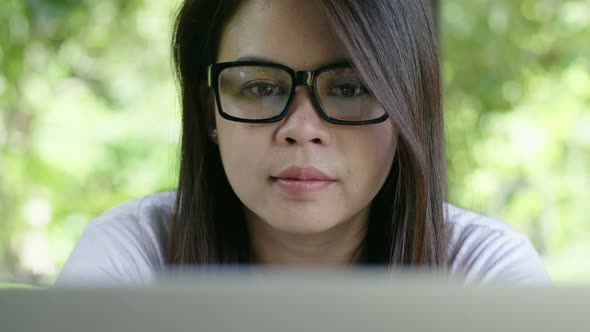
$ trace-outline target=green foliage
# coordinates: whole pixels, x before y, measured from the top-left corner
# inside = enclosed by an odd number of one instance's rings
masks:
[[[0,45],[0,230],[0,274],[39,274],[38,282],[50,282],[67,257],[86,223],[112,206],[139,195],[174,188],[177,175],[177,143],[179,135],[179,114],[174,89],[168,47],[174,3],[135,1],[25,1],[8,0],[0,3],[0,26]]]
[[[85,224],[111,207],[130,198],[176,187],[180,119],[168,45],[175,2],[129,0],[79,1],[3,0],[0,4],[0,180],[0,275],[33,274],[32,283],[51,283],[79,236]],[[445,104],[451,202],[502,219],[528,235],[543,256],[552,275],[557,283],[590,281],[590,225],[585,218],[590,214],[589,195],[590,171],[590,33],[590,0],[557,1],[553,0],[442,0],[440,5],[445,86]]]
[[[38,287],[31,285],[26,284],[10,283],[0,283],[0,289],[38,289]]]
[[[504,220],[528,235],[544,258],[550,273],[556,282],[590,281],[590,226],[588,222],[590,191],[586,189],[590,181],[590,111],[590,17],[590,1],[533,1],[492,0],[462,1],[442,1],[442,26],[445,84],[445,103],[451,201],[463,206]]]

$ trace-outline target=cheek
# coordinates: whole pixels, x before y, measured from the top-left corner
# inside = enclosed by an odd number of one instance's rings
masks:
[[[256,190],[255,186],[260,184],[253,181],[259,178],[258,175],[263,173],[264,169],[261,164],[265,149],[264,140],[262,131],[256,131],[248,130],[250,125],[222,120],[218,122],[219,146],[223,167],[229,182],[236,193],[245,193]]]
[[[397,148],[397,136],[394,130],[388,130],[383,132],[376,135],[376,140],[375,142],[376,146],[375,151],[377,158],[377,164],[384,168],[385,175],[388,174],[394,159]]]
[[[388,175],[392,165],[397,145],[397,138],[393,128],[389,125],[379,129],[363,132],[354,141],[350,143],[349,148],[353,143],[354,149],[348,149],[349,153],[347,159],[351,161],[349,165],[352,167],[347,170],[352,180],[352,185],[356,187],[364,187],[366,191],[377,192],[381,187]]]

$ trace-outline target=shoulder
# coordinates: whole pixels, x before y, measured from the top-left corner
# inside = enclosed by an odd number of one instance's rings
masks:
[[[139,238],[145,243],[158,242],[162,242],[162,237],[166,235],[169,231],[170,219],[172,216],[176,191],[166,191],[135,198],[127,202],[122,203],[110,209],[87,225],[87,230],[92,229],[116,230],[116,232],[130,237]]]
[[[480,281],[484,283],[493,282],[505,282],[524,285],[550,285],[551,281],[535,248],[526,236],[509,225],[499,220],[445,203],[445,218],[449,237],[448,260],[449,267],[453,273],[459,273],[464,275],[468,281]]]
[[[176,191],[167,191],[136,198],[111,208],[86,226],[79,240],[68,258],[57,279],[56,285],[89,283],[130,282],[146,282],[151,280],[157,270],[165,265],[164,255],[165,244],[173,211],[173,207]]]

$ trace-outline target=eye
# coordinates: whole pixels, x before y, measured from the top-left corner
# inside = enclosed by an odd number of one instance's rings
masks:
[[[262,82],[256,82],[246,86],[245,89],[247,92],[259,97],[267,97],[281,95],[285,94],[284,90],[279,86],[270,83]]]
[[[363,95],[367,92],[366,88],[358,82],[345,82],[340,84],[336,85],[330,89],[329,93],[331,96],[344,97],[357,97]]]

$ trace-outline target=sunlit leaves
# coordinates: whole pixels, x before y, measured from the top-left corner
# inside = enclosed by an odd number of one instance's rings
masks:
[[[590,1],[533,1],[483,0],[471,1],[443,0],[443,33],[446,109],[451,201],[504,220],[527,234],[544,257],[550,272],[557,282],[590,280],[590,264],[572,264],[577,260],[587,260],[584,255],[590,252],[590,189],[590,150],[589,146],[590,82],[590,18],[586,15],[590,9]]]

